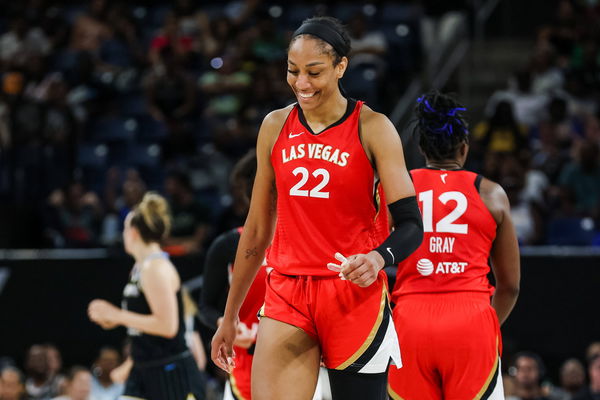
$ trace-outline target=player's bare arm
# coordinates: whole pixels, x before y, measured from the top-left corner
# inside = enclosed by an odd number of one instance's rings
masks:
[[[276,220],[276,209],[272,206],[276,201],[276,196],[273,190],[275,176],[270,160],[271,151],[283,124],[289,112],[289,108],[274,111],[266,116],[259,131],[257,147],[257,169],[248,216],[240,240],[235,260],[236,269],[234,273],[222,322],[213,338],[212,345],[211,357],[216,364],[228,372],[234,365],[233,359],[234,355],[232,347],[236,334],[237,317],[242,303],[251,284],[264,258],[265,251],[272,239]]]
[[[520,261],[518,243],[510,212],[510,205],[506,194],[501,186],[487,179],[483,179],[481,185],[481,196],[497,224],[496,238],[491,249],[491,264],[496,281],[496,290],[492,300],[492,304],[497,313],[500,324],[505,321],[515,305],[519,293],[520,271]]]

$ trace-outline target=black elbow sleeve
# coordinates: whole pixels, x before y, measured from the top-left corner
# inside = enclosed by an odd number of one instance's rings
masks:
[[[421,214],[415,196],[411,196],[397,201],[388,205],[391,214],[394,222],[394,229],[385,241],[378,247],[374,250],[380,253],[385,261],[385,266],[395,265],[402,261],[415,251],[420,245],[423,239],[423,226]]]

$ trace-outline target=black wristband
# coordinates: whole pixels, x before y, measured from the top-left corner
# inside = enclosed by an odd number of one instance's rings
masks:
[[[423,238],[423,227],[421,214],[415,196],[411,196],[397,201],[388,205],[390,212],[394,221],[394,229],[383,243],[378,247],[374,249],[382,256],[385,262],[384,266],[389,266],[396,265],[410,255],[413,251],[417,249],[421,243]]]

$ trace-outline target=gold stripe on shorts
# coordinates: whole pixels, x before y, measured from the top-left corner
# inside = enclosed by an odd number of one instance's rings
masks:
[[[387,302],[387,292],[385,284],[382,287],[382,293],[379,312],[376,320],[370,332],[365,341],[356,352],[340,365],[334,368],[338,370],[343,370],[349,366],[357,360],[369,347],[373,341],[378,331],[383,319],[384,312]]]
[[[241,394],[238,387],[237,386],[236,381],[233,375],[230,375],[229,378],[231,389],[232,392],[236,400],[246,400]]]
[[[403,398],[399,396],[396,392],[395,393],[389,384],[388,385],[388,393],[391,398],[391,399],[396,400],[404,400]]]
[[[492,369],[483,386],[474,398],[474,400],[480,400],[487,390],[492,380],[496,373],[496,371],[498,367],[498,353],[496,350],[496,356],[493,365]],[[496,348],[498,348],[498,335],[496,338]]]
[[[258,318],[265,317],[264,311],[265,307],[265,306],[264,302],[262,306],[257,313],[257,316]]]
[[[118,397],[118,400],[145,400],[147,399],[133,396],[126,395],[122,395]]]

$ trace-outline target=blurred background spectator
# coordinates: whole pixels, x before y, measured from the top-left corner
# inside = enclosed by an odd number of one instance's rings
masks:
[[[98,356],[91,369],[92,375],[90,396],[97,400],[115,400],[123,393],[124,385],[120,383],[113,382],[111,375],[112,371],[121,364],[121,358],[119,353],[116,349],[107,346],[101,349]]]
[[[514,393],[508,394],[506,397],[507,400],[550,400],[544,395],[544,391],[541,385],[545,372],[545,367],[540,356],[532,352],[523,352],[516,354],[512,366],[509,371],[514,378]]]
[[[23,400],[25,394],[23,373],[17,368],[13,366],[6,366],[0,369],[0,400]]]

